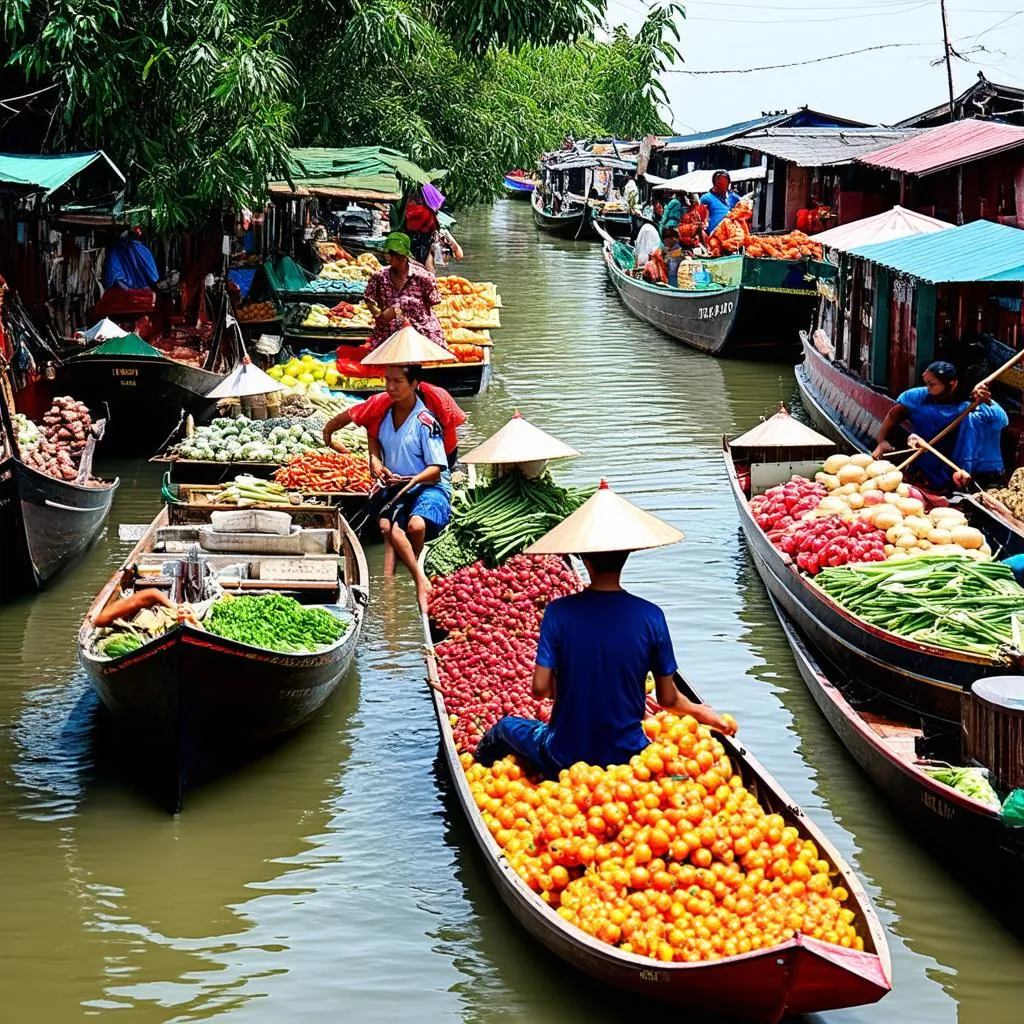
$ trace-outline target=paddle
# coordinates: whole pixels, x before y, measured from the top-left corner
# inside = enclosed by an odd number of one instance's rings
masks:
[[[922,438],[918,438],[916,447],[918,452],[925,451],[929,452],[954,471],[954,473],[959,473],[971,480],[970,474],[952,461],[930,443],[926,441]]]
[[[926,450],[934,451],[933,446],[946,436],[962,422],[981,403],[975,399],[968,407],[936,435],[931,440],[928,444],[921,447],[896,468],[903,471],[921,454]],[[1006,371],[1024,359],[1024,348],[995,371],[975,386],[989,385]]]

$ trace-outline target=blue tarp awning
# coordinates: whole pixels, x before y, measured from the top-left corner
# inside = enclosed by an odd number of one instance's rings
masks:
[[[102,150],[77,153],[34,155],[0,154],[0,185],[7,185],[25,189],[42,191],[45,199],[95,163],[104,164],[123,187],[125,181],[124,176]]]
[[[1024,282],[1024,230],[983,220],[926,235],[919,235],[857,247],[850,250],[852,255],[933,284],[983,282]]]

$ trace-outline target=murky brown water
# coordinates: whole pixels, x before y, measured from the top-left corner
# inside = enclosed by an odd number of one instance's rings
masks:
[[[457,1021],[545,1024],[633,1019],[666,1011],[616,997],[552,962],[502,909],[459,819],[446,801],[409,583],[379,579],[379,548],[369,549],[376,585],[357,668],[320,720],[267,758],[190,795],[183,816],[169,819],[133,790],[123,768],[110,764],[94,725],[95,703],[74,658],[76,628],[93,594],[126,552],[116,539],[116,522],[145,522],[158,510],[158,474],[147,464],[124,463],[109,535],[47,593],[0,610],[0,1011],[4,1021],[64,1022],[115,1009],[123,1022],[191,1021],[226,1016],[239,1021]],[[787,365],[717,362],[687,351],[631,318],[606,288],[596,246],[537,237],[526,205],[505,202],[460,223],[468,277],[497,281],[505,302],[492,391],[469,406],[476,440],[500,425],[515,408],[584,452],[561,476],[581,483],[605,474],[619,490],[686,530],[686,543],[632,559],[627,578],[634,589],[665,607],[683,668],[707,698],[738,716],[745,741],[862,874],[889,930],[896,990],[877,1006],[828,1015],[828,1022],[1008,1024],[1022,1020],[1024,950],[908,837],[841,748],[800,682],[765,595],[743,547],[721,467],[720,436],[747,426],[795,390]]]

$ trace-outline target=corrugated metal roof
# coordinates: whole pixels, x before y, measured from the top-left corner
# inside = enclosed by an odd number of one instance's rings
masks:
[[[895,205],[891,210],[832,228],[814,235],[814,241],[832,249],[849,251],[859,246],[864,246],[953,228],[953,224]]]
[[[762,131],[749,133],[728,144],[734,149],[755,151],[787,161],[801,167],[816,167],[851,163],[863,154],[898,140],[905,139],[911,130],[876,128],[792,128],[772,127]]]
[[[1024,282],[1024,230],[983,220],[935,233],[857,247],[850,251],[853,255],[931,283],[1004,282]]]
[[[996,122],[968,119],[923,130],[912,138],[861,156],[860,161],[868,165],[910,174],[925,175],[1006,151],[1024,145],[1024,128]]]
[[[738,136],[788,120],[788,113],[761,117],[702,132],[684,136],[669,137],[662,148],[665,152],[682,151],[719,144]]]

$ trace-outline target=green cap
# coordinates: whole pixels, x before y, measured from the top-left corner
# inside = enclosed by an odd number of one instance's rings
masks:
[[[392,232],[386,237],[383,248],[384,253],[393,252],[408,257],[412,257],[411,242],[409,236],[401,232]]]

